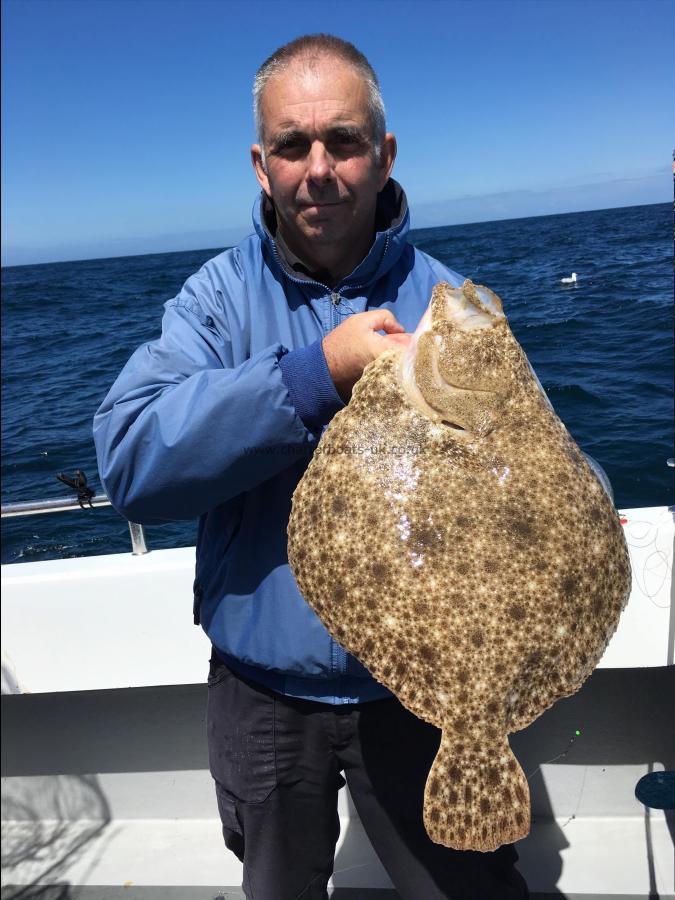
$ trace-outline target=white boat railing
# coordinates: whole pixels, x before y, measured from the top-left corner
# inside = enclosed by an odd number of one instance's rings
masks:
[[[55,498],[33,501],[27,501],[5,504],[1,506],[1,518],[10,518],[61,512],[83,510],[113,506],[105,494],[98,494],[81,501],[76,498]],[[127,520],[130,534],[133,555],[142,555],[148,552],[144,527],[140,524],[132,522]]]
[[[49,513],[108,506],[113,505],[104,493],[92,496],[86,505],[82,505],[76,498],[55,498],[43,500],[18,502],[1,505],[1,517],[6,518],[45,514]]]

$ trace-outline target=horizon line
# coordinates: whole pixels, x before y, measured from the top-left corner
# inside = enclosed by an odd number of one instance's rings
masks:
[[[445,225],[430,225],[411,228],[409,233],[447,228],[461,228],[469,225],[480,224],[488,224],[492,222],[512,222],[538,218],[549,218],[576,215],[582,215],[592,212],[600,212],[618,209],[629,209],[653,206],[669,205],[671,201],[661,201],[654,203],[636,204],[602,207],[571,211],[510,217],[502,217],[490,219],[478,219],[464,222]],[[58,265],[82,262],[91,262],[118,259],[138,258],[148,256],[168,255],[177,253],[204,252],[210,250],[219,250],[221,253],[237,244],[228,244],[223,246],[205,247],[187,247],[181,250],[160,250],[148,252],[125,254],[118,256],[86,256],[69,259],[0,265],[0,270],[47,265]],[[179,233],[163,235],[168,239],[179,235]],[[236,226],[230,226],[222,230],[236,231]],[[125,238],[113,238],[112,241],[118,241],[129,240]],[[252,231],[242,233],[241,241]],[[145,237],[137,239],[146,241],[153,239]]]

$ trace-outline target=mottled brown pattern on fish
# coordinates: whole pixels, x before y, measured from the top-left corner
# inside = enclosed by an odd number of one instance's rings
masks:
[[[616,627],[630,587],[629,557],[616,511],[569,434],[547,404],[505,319],[496,316],[492,328],[464,331],[442,317],[449,285],[438,285],[432,297],[433,330],[421,336],[414,368],[417,385],[438,413],[433,419],[412,402],[402,382],[401,351],[388,351],[367,367],[347,408],[335,416],[294,495],[289,531],[289,558],[300,590],[331,633],[417,716],[444,731],[425,791],[424,822],[432,840],[461,849],[489,850],[528,834],[530,816],[528,784],[508,745],[507,735],[527,726],[558,699],[575,692],[592,672]],[[483,304],[469,281],[463,291],[479,310]],[[453,387],[440,391],[439,379]]]

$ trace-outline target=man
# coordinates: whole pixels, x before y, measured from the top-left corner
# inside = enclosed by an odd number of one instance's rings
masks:
[[[510,845],[490,854],[459,852],[432,843],[423,828],[423,786],[439,743],[439,731],[414,717],[330,636],[298,592],[286,558],[286,531],[292,494],[327,423],[347,400],[365,365],[390,346],[404,345],[423,313],[435,282],[462,283],[460,277],[407,243],[408,215],[404,193],[390,177],[396,152],[395,136],[385,131],[384,112],[375,72],[355,47],[337,38],[322,35],[300,38],[279,50],[259,68],[254,90],[258,140],[250,154],[262,194],[254,210],[255,234],[204,265],[166,306],[162,337],[135,352],[96,415],[94,427],[101,477],[114,506],[131,520],[145,522],[200,517],[193,610],[214,645],[209,681],[208,726],[209,754],[226,844],[243,861],[245,894],[256,900],[325,899],[338,835],[337,793],[346,780],[367,833],[402,898],[525,898],[528,890],[513,865],[518,856]]]

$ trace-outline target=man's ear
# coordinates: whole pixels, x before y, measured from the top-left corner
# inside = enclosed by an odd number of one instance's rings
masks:
[[[257,179],[261,187],[268,197],[271,197],[271,194],[267,172],[263,162],[263,157],[262,150],[259,144],[253,144],[251,148],[251,160],[255,173]]]
[[[382,190],[387,182],[393,169],[397,151],[397,144],[395,136],[391,133],[387,133],[384,138],[381,147],[381,151],[379,163],[380,171],[380,176],[378,182],[378,192]]]

